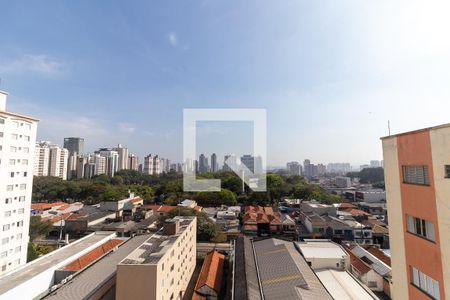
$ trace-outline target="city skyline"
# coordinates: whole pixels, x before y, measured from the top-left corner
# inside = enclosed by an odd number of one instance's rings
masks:
[[[184,108],[227,107],[267,108],[268,121],[268,165],[284,165],[285,161],[306,157],[319,161],[347,161],[357,165],[372,159],[381,159],[381,144],[378,137],[388,135],[387,121],[391,120],[391,132],[395,133],[449,122],[446,112],[449,105],[450,88],[445,81],[448,77],[450,44],[446,38],[450,25],[446,13],[449,5],[427,5],[414,1],[406,5],[383,1],[372,3],[344,2],[323,7],[320,3],[290,2],[282,6],[268,2],[254,1],[235,3],[203,1],[197,4],[179,4],[184,15],[172,15],[173,7],[165,2],[150,3],[138,2],[131,6],[119,2],[106,8],[99,3],[81,4],[61,2],[49,10],[37,4],[5,3],[3,8],[9,12],[2,20],[5,27],[0,54],[1,89],[10,91],[9,109],[38,117],[41,121],[38,139],[59,142],[66,136],[85,134],[90,143],[87,150],[118,143],[135,145],[137,154],[142,157],[148,149],[180,161],[182,150],[182,112]],[[352,148],[342,141],[352,141]],[[329,145],[333,145],[333,152],[329,153]]]

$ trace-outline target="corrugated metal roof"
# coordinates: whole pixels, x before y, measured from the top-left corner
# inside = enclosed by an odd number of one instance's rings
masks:
[[[391,271],[391,268],[379,259],[369,252],[363,248],[358,245],[354,246],[351,250],[354,254],[360,258],[366,257],[372,263],[370,266],[374,271],[384,277],[385,276],[389,275]]]

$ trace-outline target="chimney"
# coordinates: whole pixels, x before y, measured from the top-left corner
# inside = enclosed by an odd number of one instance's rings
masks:
[[[0,90],[0,111],[6,111],[6,102],[8,94],[9,93]]]
[[[164,235],[175,235],[179,232],[180,224],[179,219],[175,219],[175,218],[173,219],[169,219],[165,221],[163,227],[163,231]]]

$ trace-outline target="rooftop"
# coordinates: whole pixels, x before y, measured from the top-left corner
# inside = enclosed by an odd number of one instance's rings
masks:
[[[381,137],[382,140],[396,137],[400,136],[407,135],[415,134],[428,131],[441,129],[450,127],[450,123],[446,123],[448,124],[437,125],[439,126],[434,126],[426,128],[416,130],[392,135],[383,137]]]
[[[97,232],[88,236],[40,258],[23,266],[15,270],[11,273],[6,274],[0,278],[0,295],[13,288],[29,280],[39,274],[53,267],[57,267],[61,263],[62,263],[70,257],[73,256],[92,245],[101,241],[109,236],[114,236],[109,232]]]
[[[79,299],[88,299],[90,294],[97,290],[104,283],[116,273],[118,263],[143,242],[148,239],[149,235],[143,235],[132,238],[125,242],[116,250],[89,267],[82,272],[78,273],[68,282],[55,291],[42,299],[66,300]]]
[[[296,242],[296,246],[300,249],[300,251],[304,257],[308,260],[308,259],[319,258],[343,258],[347,256],[347,254],[343,248],[339,245],[328,240],[308,240],[308,239],[303,242]]]
[[[293,243],[277,239],[272,238],[253,243],[256,257],[257,267],[264,296],[266,300],[277,299],[321,299],[332,299],[304,259],[296,249]]]
[[[133,264],[157,264],[167,251],[172,248],[172,246],[178,238],[187,228],[195,218],[190,216],[177,216],[171,220],[180,220],[180,227],[178,233],[174,235],[164,235],[162,230],[158,231],[145,241],[124,259],[124,260],[119,263],[124,265]]]
[[[199,277],[196,284],[195,289],[197,291],[202,287],[206,285],[212,289],[213,289],[219,294],[221,289],[223,270],[225,257],[226,256],[216,251],[212,251],[206,256],[203,264],[201,270]]]
[[[315,272],[328,291],[334,299],[345,300],[366,300],[379,299],[369,291],[364,288],[355,278],[345,271],[340,271],[329,269],[323,269]]]

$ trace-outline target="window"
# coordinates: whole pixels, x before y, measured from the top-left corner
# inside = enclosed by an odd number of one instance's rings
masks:
[[[26,184],[20,184],[20,188],[21,190],[25,190],[26,188]]]
[[[22,161],[22,165],[28,165],[28,159],[23,159]]]
[[[3,231],[6,231],[10,229],[10,224],[7,224],[3,225]]]
[[[20,233],[16,235],[16,239],[20,239],[18,240],[22,239],[22,233]]]
[[[30,136],[24,135],[23,138],[25,141],[30,141]]]
[[[407,228],[408,232],[421,236],[429,240],[434,241],[435,241],[434,223],[418,218],[407,215]]]
[[[7,237],[6,237],[2,239],[2,245],[4,245],[8,243],[9,242],[9,238]]]
[[[17,221],[17,227],[22,227],[23,225],[23,221],[19,221],[18,223]]]
[[[18,210],[18,214],[23,214],[24,212],[24,208],[19,208]]]
[[[24,153],[29,153],[29,147],[24,147],[23,150]]]
[[[13,140],[17,140],[18,139],[18,135],[16,134],[12,134],[11,137]]]
[[[10,165],[15,165],[15,159],[10,159],[9,162]]]
[[[4,124],[5,123],[5,119],[1,118],[0,119],[0,124]]]
[[[428,185],[430,184],[428,166],[403,166],[403,183],[422,185]]]
[[[10,177],[13,178],[15,173],[14,172],[10,172]]]
[[[11,211],[5,211],[4,213],[4,217],[10,217],[11,215]]]
[[[6,190],[9,191],[13,191],[14,187],[13,185],[7,185],[7,186]]]
[[[7,251],[3,251],[5,252],[1,252],[0,257],[2,258],[7,257]]]
[[[9,204],[12,203],[12,198],[6,198],[5,200],[5,204]]]
[[[413,267],[411,267],[411,272],[412,284],[422,291],[430,296],[434,299],[440,299],[439,282],[437,281]]]
[[[10,148],[10,152],[17,152],[17,147],[11,146]]]
[[[25,196],[20,196],[19,198],[19,202],[24,202],[25,200]]]
[[[21,251],[21,246],[19,246],[15,248],[15,253],[17,253]]]

